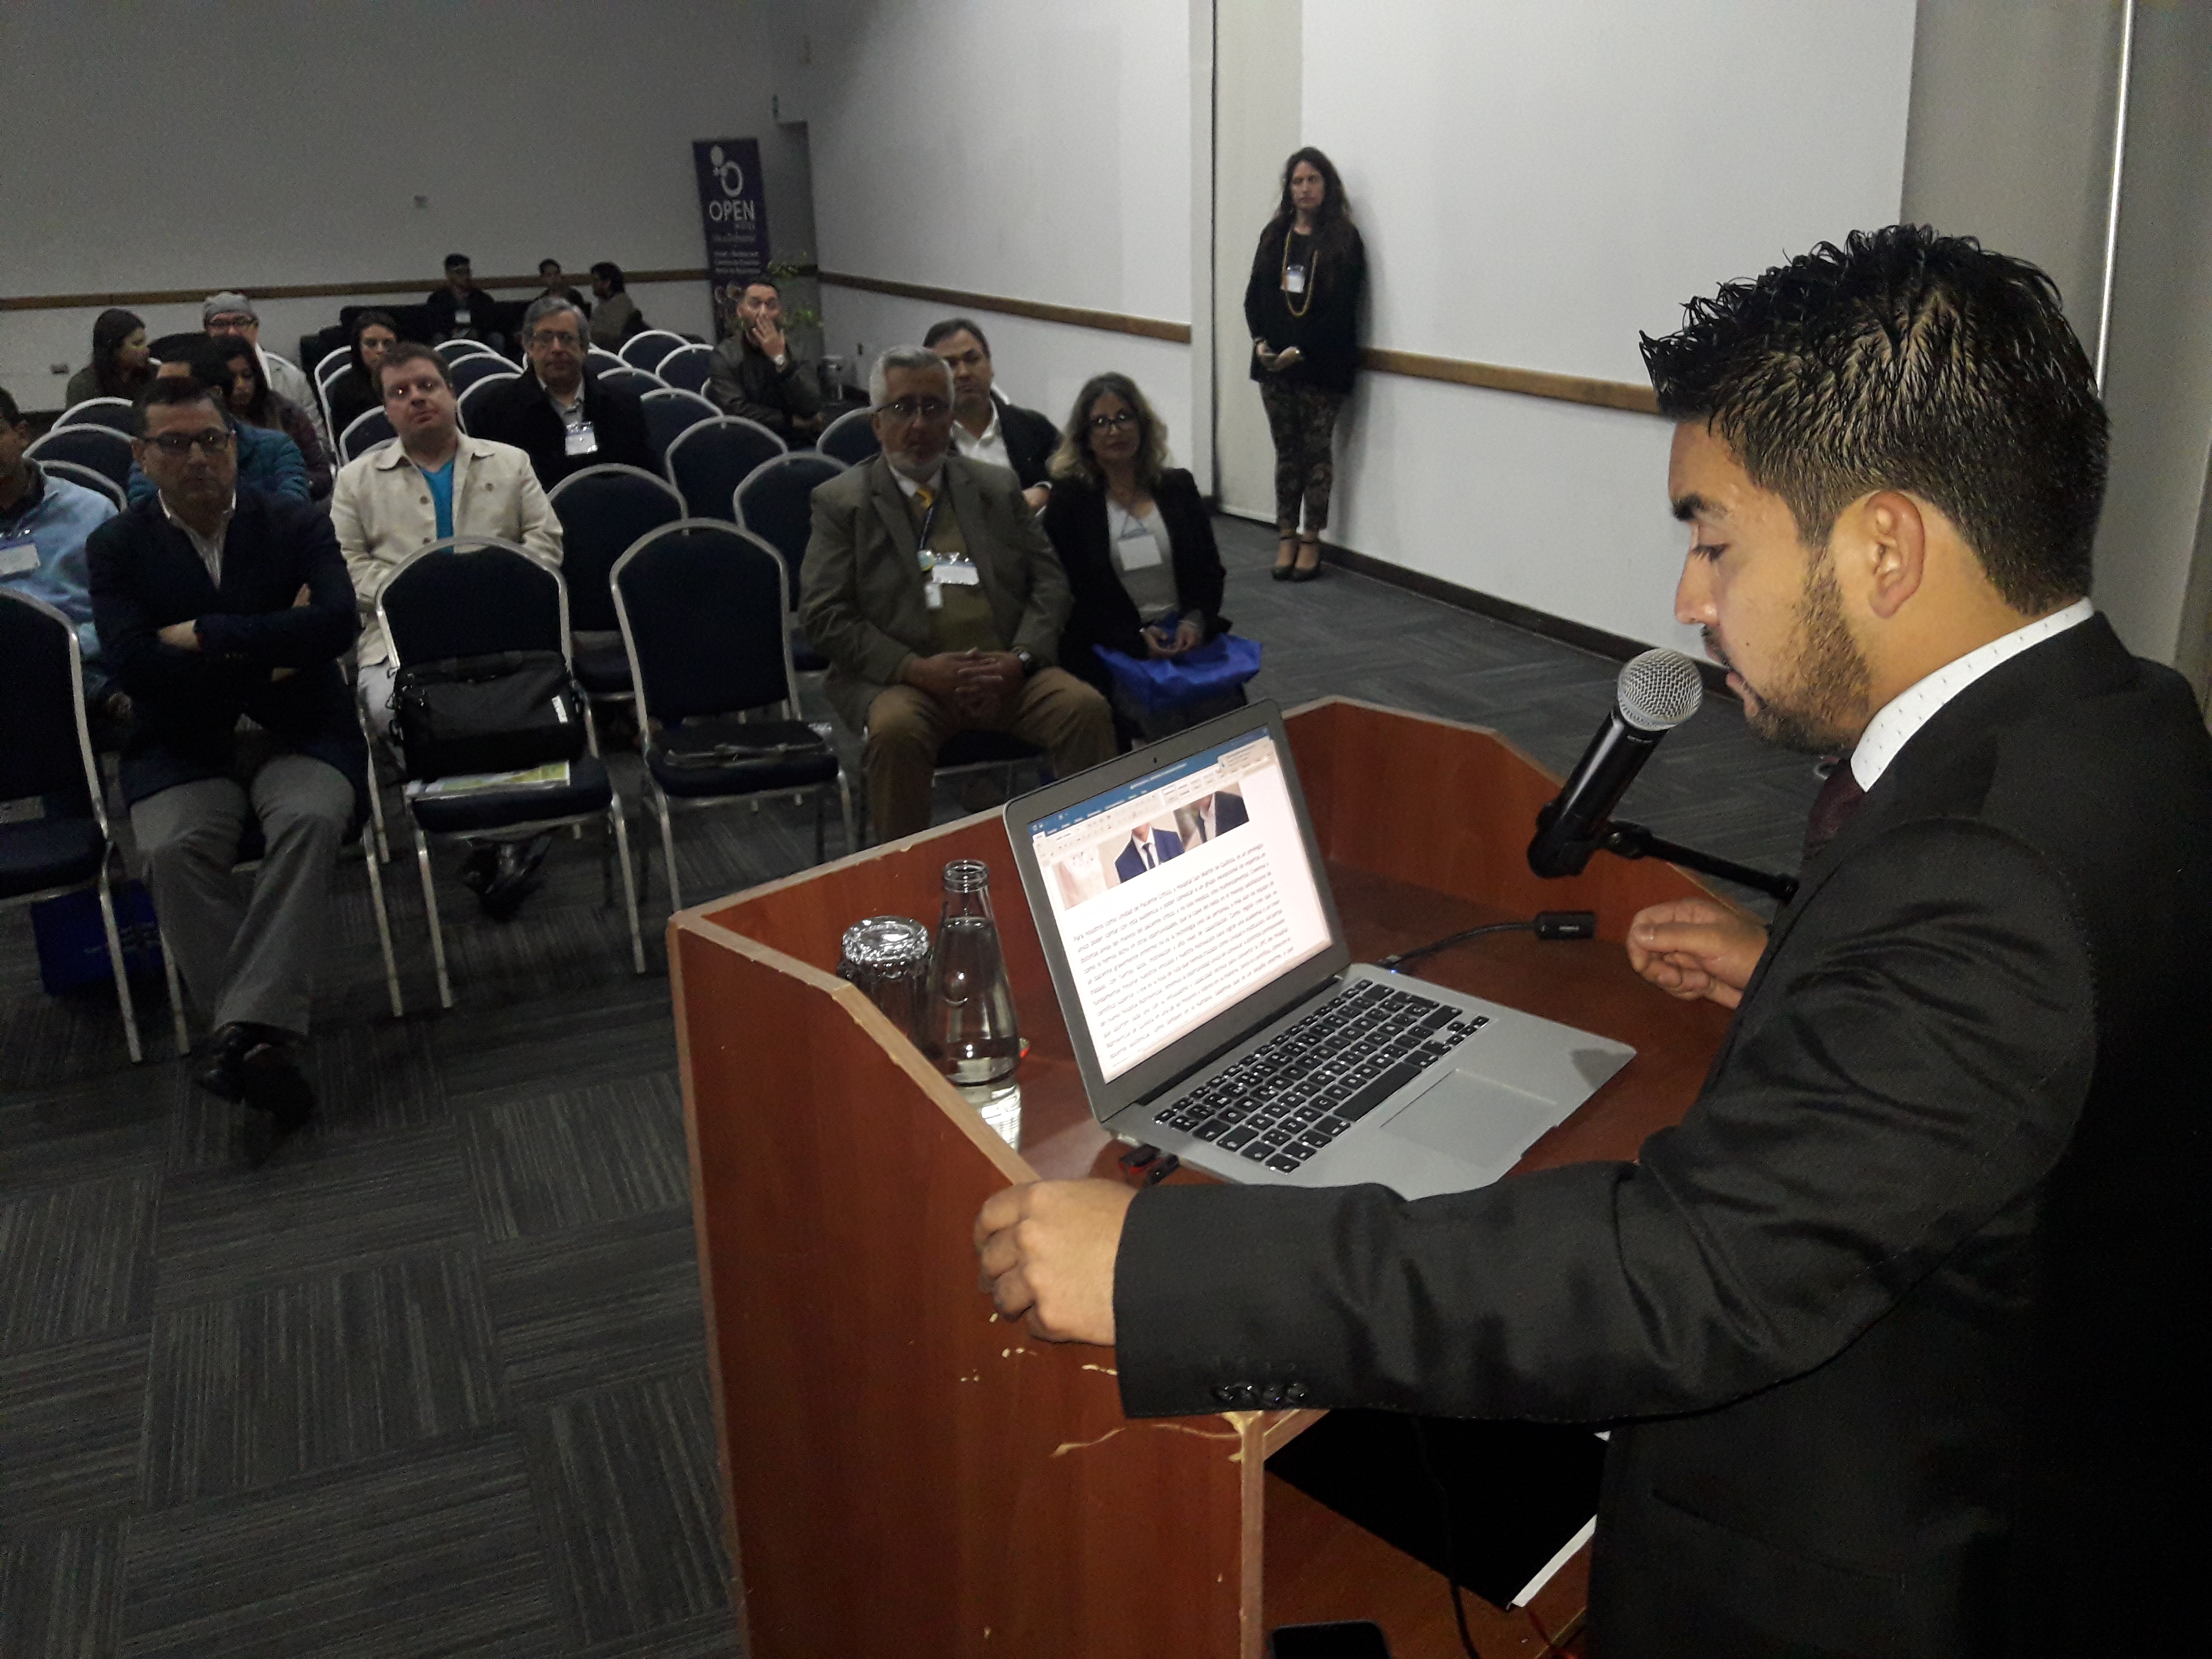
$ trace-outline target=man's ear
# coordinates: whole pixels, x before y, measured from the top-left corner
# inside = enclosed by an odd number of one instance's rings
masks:
[[[1925,575],[1927,528],[1917,503],[1902,491],[1881,490],[1856,502],[1844,515],[1850,526],[1850,538],[1863,568],[1868,608],[1882,621],[1891,620],[1918,591]]]

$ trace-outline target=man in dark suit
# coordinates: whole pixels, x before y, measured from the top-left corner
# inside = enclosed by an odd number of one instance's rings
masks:
[[[586,372],[588,323],[580,307],[562,297],[545,296],[532,303],[524,317],[521,335],[530,368],[521,376],[490,386],[472,400],[468,418],[471,435],[518,447],[528,454],[539,484],[546,491],[574,471],[601,464],[623,464],[659,475],[638,394],[623,386],[609,385]]]
[[[1333,1405],[1613,1424],[1594,1550],[1592,1651],[1643,1656],[2057,1654],[2107,1645],[2115,1616],[2145,1650],[2184,1650],[2205,1458],[2197,1448],[2209,1206],[2202,1152],[2212,1012],[2212,743],[2180,677],[2130,657],[2084,598],[2105,474],[2106,422],[2086,359],[2042,273],[1960,240],[1902,226],[1824,248],[1692,307],[1686,328],[1644,349],[1674,440],[1668,492],[1693,538],[1678,594],[1765,738],[1848,755],[1816,807],[1802,887],[1771,932],[1663,906],[1632,925],[1631,961],[1665,990],[1741,1005],[1698,1101],[1632,1164],[1584,1164],[1412,1204],[1379,1188],[1162,1188],[1137,1199],[1115,1182],[1042,1183],[994,1196],[975,1230],[998,1309],[1048,1335],[1117,1343],[1119,1387],[1133,1415]]]
[[[816,489],[799,616],[806,637],[830,663],[823,690],[848,726],[863,732],[872,820],[879,841],[915,833],[928,827],[935,758],[946,739],[965,729],[999,731],[1045,748],[1061,777],[1109,759],[1116,750],[1109,708],[1097,691],[1052,665],[1070,600],[1066,574],[1008,474],[947,454],[952,427],[951,370],[924,348],[899,347],[882,355],[870,376],[879,454]]]
[[[1182,842],[1187,846],[1200,845],[1249,821],[1249,811],[1240,792],[1232,788],[1214,792],[1176,811],[1176,822]]]
[[[1116,858],[1115,867],[1121,881],[1127,882],[1146,871],[1180,855],[1184,849],[1182,840],[1177,834],[1141,823],[1133,829],[1128,844]]]
[[[1049,494],[1048,461],[1060,443],[1060,434],[1047,416],[1012,404],[994,389],[994,368],[988,341],[980,327],[968,318],[951,318],[933,325],[924,336],[924,344],[941,356],[952,368],[956,389],[954,446],[963,458],[1002,466],[1015,473],[1033,510],[1042,510]]]
[[[256,1163],[312,1112],[313,1096],[294,1053],[307,1032],[311,989],[334,854],[366,802],[367,757],[337,660],[356,635],[354,592],[328,517],[306,504],[237,488],[236,443],[217,394],[190,380],[157,380],[145,397],[136,457],[158,492],[96,530],[88,544],[92,608],[106,665],[133,703],[134,722],[120,757],[120,781],[145,874],[186,989],[214,1028],[196,1081],[226,1099],[245,1103],[246,1157]],[[249,817],[258,820],[265,848],[249,904],[240,906],[232,873]]]

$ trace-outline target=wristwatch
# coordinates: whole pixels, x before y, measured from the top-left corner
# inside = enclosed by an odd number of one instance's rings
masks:
[[[1016,647],[1012,653],[1019,663],[1025,678],[1034,674],[1038,665],[1036,658],[1027,648]]]

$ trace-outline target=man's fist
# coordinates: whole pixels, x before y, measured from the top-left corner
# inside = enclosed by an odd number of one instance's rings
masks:
[[[975,1241],[981,1267],[980,1283],[1002,1318],[1021,1321],[1033,1335],[1049,1340],[1113,1345],[1115,1337],[1113,1304],[1115,1266],[1126,1213],[1135,1190],[1112,1181],[1037,1182],[1002,1190],[986,1201],[975,1224]]]
[[[1629,931],[1626,947],[1631,965],[1642,977],[1681,1000],[1710,1000],[1731,1009],[1736,1007],[1768,939],[1765,928],[1714,901],[1691,897],[1649,907],[1636,915]]]

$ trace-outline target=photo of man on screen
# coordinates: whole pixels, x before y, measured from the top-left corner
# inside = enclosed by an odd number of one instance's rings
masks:
[[[1226,787],[1208,793],[1176,810],[1175,816],[1177,831],[1183,847],[1188,849],[1207,842],[1249,821],[1248,808],[1238,788]]]
[[[1125,883],[1146,871],[1180,855],[1185,848],[1182,838],[1175,831],[1160,825],[1141,823],[1133,827],[1128,843],[1115,860],[1120,879]]]

